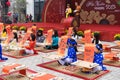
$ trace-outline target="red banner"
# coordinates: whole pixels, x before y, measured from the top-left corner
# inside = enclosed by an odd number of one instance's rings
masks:
[[[47,45],[52,44],[52,40],[53,30],[51,29],[52,30],[48,30],[46,39],[46,43]]]
[[[29,38],[32,31],[31,32],[32,28],[28,28],[27,32],[20,43],[20,46],[22,46],[27,40]]]
[[[6,26],[6,29],[8,37],[5,42],[5,44],[8,44],[13,37],[13,35],[10,25]]]
[[[94,57],[94,53],[95,45],[93,44],[85,44],[85,48],[84,57],[84,61],[91,62],[93,62]]]
[[[32,29],[36,36],[37,29],[37,26],[32,26]]]
[[[84,31],[85,39],[85,43],[92,43],[91,38],[91,30],[86,30]]]
[[[68,36],[62,36],[60,42],[59,42],[58,55],[64,56],[67,45]]]
[[[0,32],[2,32],[4,26],[3,23],[0,23]]]

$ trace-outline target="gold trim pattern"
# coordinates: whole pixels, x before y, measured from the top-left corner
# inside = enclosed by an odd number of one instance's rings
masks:
[[[53,0],[49,0],[45,10],[44,21],[45,23],[46,21],[46,17],[47,11],[49,6],[52,1]]]

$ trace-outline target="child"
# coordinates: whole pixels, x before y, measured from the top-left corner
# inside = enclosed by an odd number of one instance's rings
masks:
[[[94,34],[93,37],[92,43],[97,44],[99,44],[100,40],[99,39],[99,34]]]
[[[49,49],[58,49],[58,40],[59,42],[58,34],[57,30],[54,30],[52,38],[52,45],[46,45],[46,47],[44,48]]]
[[[75,28],[73,28],[73,33],[71,38],[75,40],[77,42],[78,41],[78,37],[77,32]],[[75,48],[76,52],[78,52],[77,47],[76,45]]]
[[[43,43],[45,39],[45,36],[43,36],[43,31],[42,30],[38,30],[37,33],[36,37],[36,41],[39,43]]]
[[[7,37],[7,32],[5,28],[4,27],[3,33],[2,31],[1,37]]]
[[[34,34],[32,34],[31,33],[30,38],[29,46],[25,46],[25,49],[23,53],[21,54],[34,54],[34,50],[35,44],[36,43],[35,40],[36,38]]]
[[[102,44],[96,44],[94,56],[94,61],[92,62],[99,64],[99,66],[95,67],[93,70],[93,72],[97,72],[102,70],[106,70],[106,67],[103,66],[103,60],[104,60],[102,52],[103,51],[102,46]]]
[[[73,28],[73,31],[72,38],[77,41],[78,40],[78,36],[77,32],[75,28]]]
[[[8,60],[8,58],[2,57],[2,50],[1,39],[0,40],[0,60]],[[0,33],[0,35],[1,35],[1,34]]]
[[[13,32],[14,36],[14,38],[16,41],[17,43],[18,41],[18,36],[17,32]]]
[[[2,57],[2,47],[0,43],[0,60],[8,60],[8,58]]]
[[[67,42],[68,48],[68,52],[66,57],[61,59],[62,60],[58,60],[58,62],[59,64],[68,66],[69,65],[73,62],[77,61],[76,49],[75,48],[77,45],[76,41],[74,39],[70,38],[69,38]]]
[[[13,42],[17,43],[18,41],[18,37],[17,30],[13,30],[13,37],[10,41],[11,43],[15,43]]]

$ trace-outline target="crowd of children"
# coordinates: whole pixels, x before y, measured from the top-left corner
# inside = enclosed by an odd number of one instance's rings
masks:
[[[29,42],[28,40],[29,43],[26,47],[25,45],[19,46],[25,49],[23,50],[21,50],[20,53],[22,55],[34,54],[36,51],[34,50],[35,46],[41,46],[36,44],[39,43],[45,43],[46,36],[43,34],[43,30],[38,29],[36,32],[32,29],[31,28],[30,38],[28,38]],[[48,49],[58,49],[58,45],[59,39],[57,30],[53,30],[52,41],[51,45],[47,45],[43,48]],[[13,42],[14,40],[15,43],[19,43],[20,42],[18,34],[19,32],[16,30],[12,30],[13,36],[10,40],[9,43]],[[1,39],[4,43],[5,39],[2,39],[6,37],[7,37],[7,32],[5,27],[4,29],[1,33],[1,37],[2,37]],[[0,47],[1,49],[1,51],[0,49],[2,55],[2,46]],[[36,26],[35,24],[34,26]]]
[[[67,66],[72,64],[71,63],[78,61],[77,60],[77,55],[76,54],[77,50],[77,46],[76,48],[77,44],[77,40],[79,39],[77,34],[76,33],[76,32],[73,28],[73,34],[70,39],[69,37],[67,41],[68,48],[67,55],[63,58],[59,60],[58,61],[59,64]],[[103,47],[101,43],[100,45],[99,34],[93,34],[93,41],[92,39],[91,43],[95,44],[95,48],[94,55],[93,63],[97,63],[98,65],[98,66],[93,68],[92,72],[97,73],[103,70],[107,70],[106,67],[103,66],[103,59],[104,61],[103,52]]]
[[[67,49],[68,47],[67,55],[62,58],[63,59],[58,60],[58,63],[62,65],[69,66],[67,65],[72,65],[70,64],[77,61],[77,57],[76,52],[78,51],[77,48],[77,40],[79,39],[76,30],[73,29],[73,35],[72,33],[71,37],[68,38],[67,43]],[[46,38],[44,34],[43,35],[43,31],[39,29],[36,33],[32,32],[30,33],[30,37],[28,46],[22,46],[23,49],[24,47],[24,51],[21,52],[23,53],[19,53],[23,55],[33,54],[35,53],[35,49],[34,51],[35,46],[37,46],[36,42],[37,43],[44,43]],[[100,40],[99,39],[99,35],[93,35],[93,41],[92,39],[91,43],[95,44],[95,48],[94,57],[93,63],[96,63],[100,66],[95,67],[93,70],[94,72],[104,70],[106,70],[106,67],[103,66],[103,62],[104,58],[102,52],[103,52],[102,45],[103,44],[99,44]],[[59,39],[57,30],[53,30],[52,41],[53,42],[49,45],[47,45],[43,48],[48,49],[58,49],[59,47]],[[17,33],[19,33],[15,30],[13,30],[13,36],[14,34],[13,40],[12,38],[10,42],[15,39],[18,44],[19,40],[18,35]],[[0,59],[3,60],[7,60],[7,58],[2,57],[2,47],[0,44]],[[5,37],[7,36],[7,32],[5,28],[1,34],[1,37]]]

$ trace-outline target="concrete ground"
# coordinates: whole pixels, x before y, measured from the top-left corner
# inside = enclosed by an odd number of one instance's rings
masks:
[[[18,63],[26,65],[28,67],[30,68],[28,69],[31,69],[37,72],[45,72],[56,75],[56,76],[60,76],[61,77],[65,79],[63,80],[84,80],[79,78],[78,78],[64,74],[54,71],[43,68],[37,66],[35,65],[39,64],[44,62],[42,61],[47,62],[51,60],[44,58],[41,57],[46,54],[39,52],[39,55],[25,58],[20,59],[16,59],[8,57],[9,59],[5,62],[0,62],[0,66],[6,63]],[[109,71],[110,69],[110,73],[104,75],[97,80],[120,80],[120,68],[116,67],[107,66],[105,65],[106,66]],[[102,42],[106,44],[114,45],[114,43],[106,42]],[[55,54],[58,52],[50,52],[52,53],[48,53],[51,54]],[[2,74],[1,71],[1,67],[0,70],[0,74]]]

